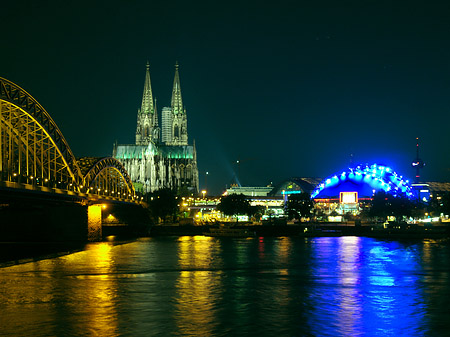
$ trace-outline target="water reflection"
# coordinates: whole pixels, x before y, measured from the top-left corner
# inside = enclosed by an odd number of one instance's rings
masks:
[[[362,334],[362,324],[363,306],[361,288],[357,286],[361,283],[360,256],[361,245],[359,237],[346,237],[336,238],[330,237],[328,238],[319,238],[312,240],[312,253],[314,261],[311,272],[314,279],[320,287],[311,291],[311,300],[312,314],[308,323],[312,331],[319,333],[335,331],[340,335],[346,335],[357,336]]]
[[[0,269],[0,336],[93,336],[199,335],[204,336],[251,335],[264,336],[283,335],[292,336],[397,336],[446,335],[450,327],[447,311],[450,306],[450,245],[446,242],[429,241],[408,243],[354,237],[320,238],[255,238],[249,239],[198,237],[154,238],[121,245],[102,243],[88,245],[84,251],[66,256]]]
[[[292,281],[289,270],[290,263],[294,261],[291,249],[291,238],[285,238],[274,239],[268,238],[262,238],[259,243],[259,247],[264,247],[264,254],[260,254],[260,262],[263,267],[257,276],[256,283],[256,287],[259,292],[255,301],[258,301],[258,312],[260,316],[257,321],[264,326],[270,326],[271,328],[265,331],[259,327],[258,330],[261,334],[268,333],[288,333],[284,322],[289,322],[293,312],[293,302],[297,296],[295,289],[292,289]]]
[[[178,262],[181,268],[181,271],[176,283],[176,303],[175,320],[180,331],[186,335],[212,336],[216,320],[216,306],[218,295],[219,297],[221,271],[212,270],[213,262],[220,265],[219,256],[213,252],[220,248],[219,241],[213,241],[212,237],[197,236],[193,237],[181,237],[178,241]]]
[[[0,302],[2,306],[2,327],[15,335],[74,335],[79,331],[88,329],[100,335],[114,336],[117,329],[117,314],[114,302],[117,291],[117,285],[114,279],[109,276],[113,266],[113,260],[111,254],[111,247],[107,244],[97,244],[89,246],[87,251],[73,254],[58,258],[39,261],[15,266],[1,270],[6,278],[2,278],[10,285],[1,282],[0,287]],[[83,273],[77,271],[82,265]],[[77,279],[82,282],[73,281]]]
[[[338,318],[337,322],[338,326],[338,330],[346,333],[352,336],[359,336],[362,332],[362,312],[361,293],[359,285],[361,281],[360,267],[361,267],[360,257],[361,243],[361,238],[357,237],[343,237],[338,241],[337,254],[337,272],[338,278],[337,287],[338,309],[336,313]]]
[[[97,335],[108,336],[113,336],[117,334],[118,317],[116,308],[117,288],[117,280],[114,274],[115,262],[112,252],[113,246],[108,243],[101,243],[89,245],[86,252],[89,256],[89,259],[83,263],[88,273],[75,275],[73,277],[85,280],[83,287],[72,288],[70,296],[74,299],[81,300],[72,312],[73,315],[87,317],[82,322],[80,327],[74,326],[75,331],[81,330],[87,326]],[[71,259],[69,254],[67,260]]]

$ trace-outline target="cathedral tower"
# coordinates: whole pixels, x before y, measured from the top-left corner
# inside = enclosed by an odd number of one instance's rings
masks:
[[[154,143],[159,143],[159,134],[158,117],[154,100],[152,94],[151,83],[150,78],[149,65],[147,61],[146,69],[146,73],[141,107],[138,111],[137,117],[136,140],[136,145],[148,145],[151,141]]]

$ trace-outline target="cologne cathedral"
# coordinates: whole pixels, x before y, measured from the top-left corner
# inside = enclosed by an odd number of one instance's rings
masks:
[[[141,107],[138,111],[137,116],[136,139],[135,144],[115,144],[113,150],[113,157],[122,162],[128,172],[137,192],[149,193],[162,188],[169,188],[175,191],[180,191],[197,194],[198,190],[198,174],[195,141],[193,145],[188,145],[187,118],[186,111],[183,105],[180,84],[178,63],[175,67],[175,74],[172,92],[171,106],[162,108],[160,124],[156,105],[152,93],[149,66],[147,62],[143,94]]]

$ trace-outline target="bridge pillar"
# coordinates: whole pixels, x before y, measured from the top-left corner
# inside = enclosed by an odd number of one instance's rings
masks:
[[[102,205],[97,204],[88,206],[88,241],[101,241],[102,239]]]

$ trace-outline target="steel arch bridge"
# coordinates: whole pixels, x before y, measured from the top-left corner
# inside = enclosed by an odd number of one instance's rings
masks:
[[[113,158],[86,158],[76,159],[62,133],[47,111],[27,92],[13,82],[0,77],[0,181],[10,187],[42,190],[47,192],[89,194],[122,200],[132,201],[137,200],[134,188],[126,170],[120,162]]]
[[[124,167],[117,159],[110,157],[98,158],[90,157],[79,158],[78,163],[83,175],[83,184],[81,187],[81,192],[92,193],[101,193],[102,195],[120,198],[129,198],[134,196],[135,192],[130,178]]]

